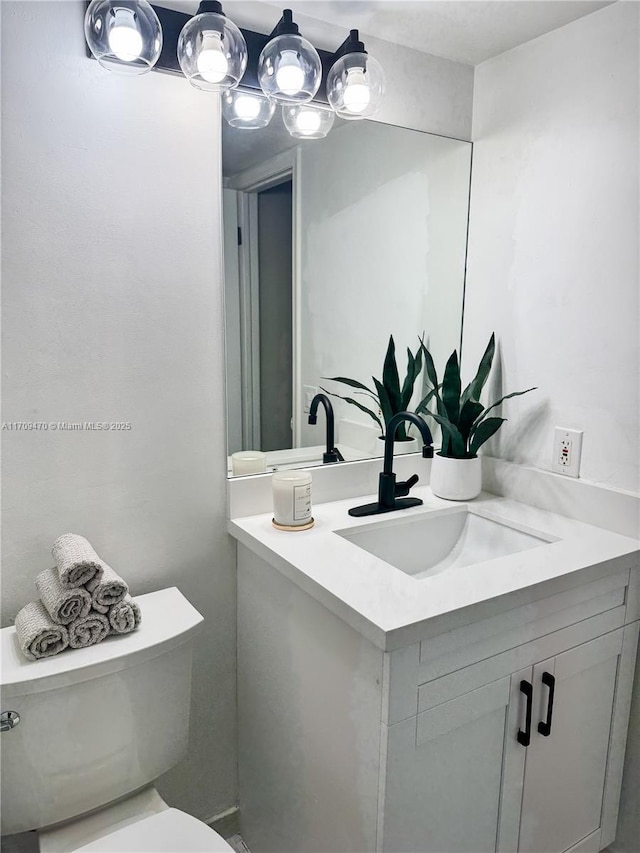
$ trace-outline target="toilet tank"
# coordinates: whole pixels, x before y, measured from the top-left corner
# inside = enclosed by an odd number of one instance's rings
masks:
[[[193,638],[203,619],[176,587],[136,597],[143,615],[140,627],[130,634],[109,637],[101,643],[85,649],[67,650],[53,657],[31,662],[21,654],[13,627],[1,629],[1,710],[18,712],[20,724],[1,734],[1,834],[5,835],[48,826],[102,806],[153,781],[183,758],[187,751]]]

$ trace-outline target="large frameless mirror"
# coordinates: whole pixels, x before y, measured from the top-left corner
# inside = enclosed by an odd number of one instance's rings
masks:
[[[233,474],[321,464],[325,447],[325,414],[320,408],[315,426],[308,423],[309,404],[316,392],[329,392],[334,411],[336,448],[345,462],[382,455],[381,429],[374,415],[384,423],[377,401],[356,387],[330,380],[332,376],[356,380],[375,391],[372,376],[381,379],[390,336],[394,339],[401,385],[407,370],[407,347],[415,355],[422,337],[440,367],[461,339],[471,158],[471,143],[371,121],[337,122],[325,139],[299,140],[289,136],[278,111],[268,127],[258,130],[236,129],[223,122],[222,141],[226,330],[228,473]],[[423,397],[423,375],[416,380],[410,408]],[[236,454],[256,450],[255,459]]]

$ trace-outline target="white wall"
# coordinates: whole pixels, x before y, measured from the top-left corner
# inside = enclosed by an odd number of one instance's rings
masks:
[[[510,419],[491,446],[492,455],[549,470],[553,427],[557,425],[585,430],[581,476],[586,480],[637,493],[640,489],[638,440],[639,429],[638,178],[638,54],[640,6],[630,2],[614,4],[483,64],[476,69],[473,124],[474,154],[468,272],[463,339],[463,369],[471,374],[493,328],[497,332],[502,355],[502,386],[506,392],[538,384],[540,391],[505,403],[504,414]],[[640,670],[635,689],[616,851],[637,853],[640,824],[637,796],[640,777]]]
[[[100,554],[129,581],[134,594],[176,584],[206,618],[195,659],[189,760],[170,774],[160,788],[172,802],[205,819],[236,802],[235,716],[235,556],[225,531],[225,437],[219,239],[219,138],[216,101],[194,91],[183,81],[156,74],[134,79],[109,74],[84,55],[82,2],[2,3],[3,421],[130,421],[130,432],[3,432],[3,626],[34,595],[33,576],[51,563],[50,546],[57,535],[68,530],[85,533]]]
[[[125,433],[69,432],[3,432],[3,625],[34,595],[33,576],[50,563],[49,544],[61,532],[72,529],[88,536],[102,555],[130,581],[134,594],[176,584],[207,618],[196,653],[190,759],[165,779],[160,789],[172,803],[200,817],[208,818],[236,802],[235,671],[235,554],[225,530],[225,442],[221,286],[219,248],[219,125],[215,102],[180,79],[154,73],[141,78],[116,77],[86,58],[82,32],[83,2],[3,2],[2,6],[3,352],[3,421],[131,421],[132,429]],[[381,42],[379,55],[393,78],[383,120],[465,138],[470,132],[473,69],[416,53],[420,61],[412,67],[405,50]],[[344,33],[322,25],[336,44]],[[425,79],[424,87],[415,85],[415,68]]]
[[[509,420],[491,446],[492,455],[549,470],[554,425],[585,430],[581,476],[590,481],[636,492],[640,491],[639,453],[638,142],[638,3],[617,3],[484,63],[476,69],[473,118],[474,156],[463,359],[467,372],[474,368],[493,328],[501,342],[503,388],[508,391],[539,385],[539,391],[504,404]]]

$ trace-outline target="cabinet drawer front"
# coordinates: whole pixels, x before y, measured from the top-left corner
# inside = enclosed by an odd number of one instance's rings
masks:
[[[416,745],[419,746],[434,738],[439,737],[455,729],[463,726],[499,707],[505,707],[509,702],[510,677],[506,677],[495,682],[470,692],[458,698],[418,715],[416,731]]]
[[[422,712],[447,702],[489,681],[493,681],[541,660],[616,630],[624,623],[624,606],[620,606],[596,616],[512,649],[419,686],[418,691],[418,713]]]
[[[629,571],[624,571],[582,586],[518,608],[431,639],[422,641],[420,645],[420,681],[424,682],[566,627],[625,604],[626,593],[629,582]]]

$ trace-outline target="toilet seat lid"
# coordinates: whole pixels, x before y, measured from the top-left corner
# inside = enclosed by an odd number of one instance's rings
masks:
[[[233,853],[233,850],[221,836],[205,824],[193,817],[177,809],[170,808],[105,835],[97,840],[77,849],[75,853],[144,853]]]

